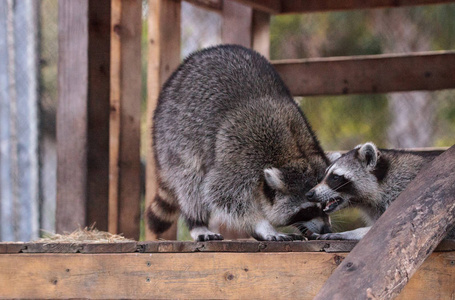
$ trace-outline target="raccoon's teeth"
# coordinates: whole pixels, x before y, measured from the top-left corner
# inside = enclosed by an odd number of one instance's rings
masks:
[[[338,205],[338,201],[339,203],[338,199],[335,199],[328,201],[323,210],[326,212],[328,212],[333,211]]]

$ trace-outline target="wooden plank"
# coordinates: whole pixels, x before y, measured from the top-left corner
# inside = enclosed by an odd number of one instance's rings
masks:
[[[184,0],[196,6],[212,11],[217,12],[221,12],[223,5],[223,1],[221,0]]]
[[[127,238],[139,239],[140,199],[140,174],[141,170],[140,157],[140,112],[141,90],[141,54],[142,4],[140,0],[129,1],[123,0],[113,0],[112,5],[111,44],[111,85],[110,146],[111,150],[110,161],[110,167],[109,208],[109,231],[113,233],[123,233]]]
[[[370,298],[389,299],[396,297],[419,267],[453,226],[455,222],[455,175],[455,146],[453,146],[432,161],[430,165],[420,172],[417,176],[390,206],[327,281],[315,299],[336,299],[340,297],[348,299]]]
[[[280,253],[220,253],[140,254],[136,253],[122,254],[18,254],[0,255],[0,292],[4,298],[107,298],[112,299],[189,298],[229,298],[312,299],[324,282],[347,254],[309,253]],[[412,279],[401,295],[402,299],[449,299],[455,291],[453,283],[455,276],[455,269],[451,263],[455,260],[455,253],[433,253]]]
[[[427,5],[436,4],[442,4],[454,2],[453,0],[345,0],[341,1],[337,0],[281,0],[281,13],[285,14],[296,13],[305,13],[314,12],[333,11],[344,10],[363,9],[396,7],[407,6]]]
[[[276,61],[272,63],[294,96],[327,95],[357,94],[366,93],[380,93],[421,90],[435,90],[455,88],[455,51],[439,51],[425,53],[380,55],[345,57],[337,57],[281,61]]]
[[[226,240],[222,241],[200,242],[176,241],[142,242],[138,243],[142,253],[176,253],[199,252],[280,252],[348,252],[353,249],[357,242],[355,241],[303,241],[281,242],[261,242],[253,240]]]
[[[58,22],[59,30],[58,91],[59,89],[56,126],[57,130],[57,193],[56,232],[71,232],[79,226],[86,226],[87,160],[87,112],[88,76],[88,0],[80,1],[59,1],[59,18]]]
[[[155,159],[152,147],[152,136],[153,116],[157,103],[159,93],[162,85],[178,66],[180,62],[180,34],[181,12],[181,2],[170,0],[149,0],[148,37],[148,73],[147,84],[148,88],[147,95],[147,128],[148,132],[146,142],[147,147],[146,154],[147,165],[146,166],[146,208],[151,204],[157,191],[157,181],[155,167]],[[151,240],[159,238],[170,239],[176,239],[176,233],[177,225],[176,223],[166,232],[160,236],[156,236],[146,229],[146,240]]]
[[[264,12],[270,14],[277,14],[281,12],[281,1],[273,0],[235,0],[235,1],[245,5],[253,8],[256,10]],[[224,2],[227,2],[232,0],[228,0]]]
[[[108,231],[108,205],[109,171],[109,115],[110,105],[109,100],[110,90],[110,42],[111,0],[99,0],[97,1],[89,1],[89,32],[88,55],[89,62],[88,71],[88,78],[89,82],[88,91],[88,130],[87,175],[87,224],[91,224],[96,223],[96,228],[103,231]]]
[[[269,60],[270,54],[270,14],[262,11],[254,10],[252,20],[252,48],[264,56]]]
[[[236,44],[251,48],[252,44],[252,20],[253,10],[249,7],[245,5],[232,1],[224,1],[222,16],[223,17],[221,33],[222,38],[222,42],[226,44]]]
[[[85,243],[38,243],[8,242],[0,243],[0,254],[11,253],[128,253],[132,252],[149,253],[180,253],[203,252],[230,252],[234,253],[263,252],[317,252],[336,253],[349,252],[355,247],[357,241],[334,240],[326,241],[304,241],[282,242],[261,242],[253,240],[237,240],[233,241],[226,240],[222,241],[201,242],[179,241],[161,241],[137,242],[133,241],[109,243],[101,243],[97,242]],[[455,252],[455,240],[444,240],[436,247],[435,252]]]

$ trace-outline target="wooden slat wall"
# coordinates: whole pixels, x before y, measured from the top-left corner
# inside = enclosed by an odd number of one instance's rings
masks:
[[[326,253],[308,252],[304,253],[279,252],[275,253],[168,253],[142,254],[133,253],[125,254],[0,254],[0,294],[6,298],[51,298],[55,299],[70,298],[148,299],[153,298],[228,298],[313,299],[325,281],[345,257],[345,253]],[[452,264],[455,259],[454,252],[432,253],[397,299],[451,299],[455,291],[453,283],[455,276],[455,269]]]
[[[58,90],[59,89],[56,128],[57,126],[57,190],[56,232],[72,231],[79,225],[85,225],[86,221],[87,169],[87,112],[88,76],[88,0],[79,1],[59,1],[59,19],[58,23],[59,31]]]
[[[322,95],[334,95],[368,93],[382,93],[402,91],[425,90],[434,90],[455,88],[455,51],[441,51],[439,52],[418,53],[399,55],[381,55],[369,56],[320,58],[314,59],[279,61],[273,63],[294,96]]]
[[[148,88],[147,95],[147,128],[148,132],[146,142],[147,146],[146,185],[146,208],[152,202],[157,190],[157,180],[155,172],[155,160],[152,145],[152,121],[155,108],[156,108],[158,96],[162,85],[177,67],[180,62],[180,32],[181,10],[181,2],[173,0],[149,0],[148,39],[148,80],[147,84]],[[166,232],[160,236],[153,235],[150,230],[146,229],[146,239],[151,240],[159,238],[172,239],[176,239],[177,224],[175,224]]]
[[[114,0],[112,4],[111,43],[111,104],[110,127],[110,160],[109,215],[109,231],[117,233],[123,233],[125,237],[139,239],[140,201],[140,174],[141,170],[140,157],[140,115],[141,93],[141,43],[142,21],[142,2],[138,0],[131,1],[123,0]]]

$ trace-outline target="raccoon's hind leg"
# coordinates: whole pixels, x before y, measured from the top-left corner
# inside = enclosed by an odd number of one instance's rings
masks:
[[[188,228],[189,228],[191,237],[196,241],[224,240],[222,239],[224,239],[222,235],[211,231],[208,229],[208,218],[204,218],[207,220],[201,221],[197,221],[191,218],[185,217]]]
[[[146,213],[148,224],[150,230],[157,235],[162,233],[169,229],[179,216],[180,212],[178,203],[173,192],[166,188],[160,185],[154,199],[151,203],[147,209]]]

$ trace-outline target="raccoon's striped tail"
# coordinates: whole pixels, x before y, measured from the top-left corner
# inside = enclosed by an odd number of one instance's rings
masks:
[[[154,199],[150,204],[147,209],[146,214],[148,222],[148,226],[151,231],[157,235],[161,234],[170,228],[174,222],[178,219],[180,212],[178,203],[176,198],[172,192],[166,189],[159,187]]]

